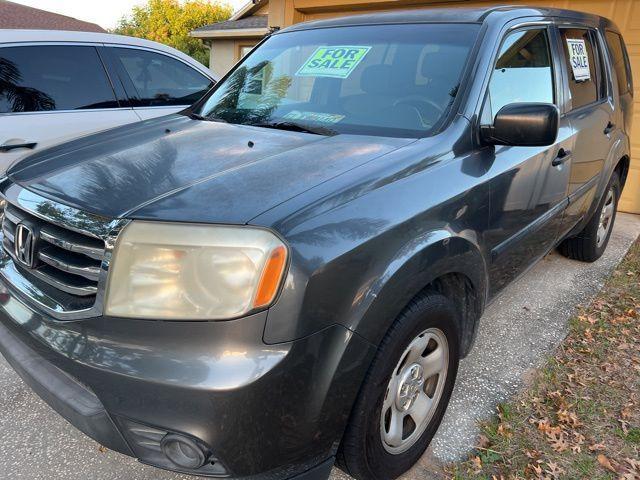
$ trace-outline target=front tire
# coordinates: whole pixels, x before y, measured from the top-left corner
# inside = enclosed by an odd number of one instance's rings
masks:
[[[560,245],[558,249],[562,255],[572,259],[587,262],[593,262],[600,258],[606,249],[611,235],[616,216],[618,200],[620,195],[620,181],[617,172],[614,172],[611,178],[603,196],[597,208],[589,221],[582,231],[575,236],[564,240]]]
[[[340,468],[358,480],[379,480],[396,478],[413,466],[423,454],[435,434],[445,412],[453,389],[459,363],[458,314],[451,300],[438,293],[424,293],[414,300],[395,321],[384,338],[368,372],[355,405],[338,453],[337,463]]]

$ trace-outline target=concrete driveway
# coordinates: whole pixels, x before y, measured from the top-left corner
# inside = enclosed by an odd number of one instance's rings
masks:
[[[433,465],[461,458],[473,448],[478,432],[476,421],[490,417],[498,403],[508,398],[521,387],[527,372],[539,365],[564,337],[567,331],[567,322],[577,305],[588,303],[640,233],[640,216],[619,214],[610,244],[603,258],[591,265],[568,260],[553,252],[518,281],[506,289],[487,310],[481,321],[480,333],[472,353],[462,362],[452,402],[439,432],[425,457],[406,478],[419,479],[439,478]],[[192,477],[177,475],[144,466],[127,457],[102,449],[94,442],[75,430],[30,391],[0,356],[0,478],[37,480],[136,479],[187,479]],[[334,469],[333,480],[347,477]]]

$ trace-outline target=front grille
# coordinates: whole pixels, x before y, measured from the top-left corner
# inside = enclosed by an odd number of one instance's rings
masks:
[[[103,240],[59,226],[35,216],[7,202],[2,223],[3,248],[12,258],[17,269],[40,289],[69,309],[88,308],[95,302],[100,274],[101,264],[105,251],[105,244]],[[18,224],[23,224],[32,231],[35,244],[32,265],[27,266],[17,258],[15,250],[16,231]]]

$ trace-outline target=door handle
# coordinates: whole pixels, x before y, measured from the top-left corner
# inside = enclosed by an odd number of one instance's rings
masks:
[[[571,151],[562,148],[558,151],[557,155],[552,162],[552,166],[556,167],[561,165],[571,158]]]
[[[15,149],[23,149],[21,148],[30,149],[34,149],[38,143],[34,142],[27,142],[29,143],[12,144],[8,144],[0,145],[0,152],[8,152]]]
[[[615,126],[616,125],[609,121],[603,132],[606,135],[608,135],[614,130]]]

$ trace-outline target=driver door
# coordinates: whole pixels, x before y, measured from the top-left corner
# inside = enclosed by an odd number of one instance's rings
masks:
[[[567,120],[561,118],[558,136],[555,145],[540,147],[499,146],[486,147],[485,154],[491,157],[492,172],[489,227],[487,237],[491,260],[490,271],[492,294],[496,293],[554,246],[560,230],[563,212],[567,204],[566,193],[570,170],[564,165],[554,160],[572,149],[571,127]],[[514,103],[542,102],[558,104],[560,77],[551,47],[555,32],[546,26],[536,26],[512,31],[505,36],[493,71],[482,112],[483,124],[491,125],[496,114],[503,106]]]

